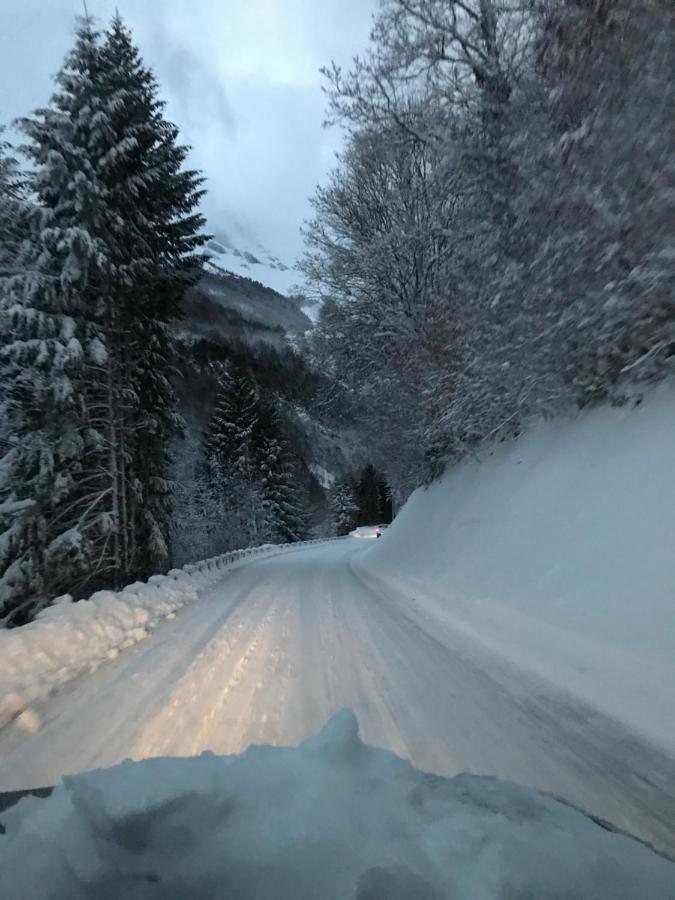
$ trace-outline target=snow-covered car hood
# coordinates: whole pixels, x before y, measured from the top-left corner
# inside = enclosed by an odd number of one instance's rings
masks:
[[[637,841],[611,830],[575,809],[529,789],[493,778],[464,775],[449,779],[423,773],[391,753],[362,743],[354,714],[345,710],[335,716],[318,736],[295,748],[252,747],[238,756],[145,760],[68,778],[46,799],[28,797],[1,813],[0,858],[4,896],[40,898],[200,898],[213,897],[303,900],[399,898],[468,900],[579,897],[665,900],[674,896],[675,864]]]

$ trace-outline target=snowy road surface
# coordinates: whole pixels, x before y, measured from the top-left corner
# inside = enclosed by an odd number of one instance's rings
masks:
[[[675,847],[675,760],[572,697],[490,655],[418,607],[407,606],[405,595],[393,596],[359,568],[359,558],[370,542],[347,540],[257,560],[231,573],[143,642],[64,688],[36,711],[44,725],[32,735],[11,724],[0,730],[0,792],[52,784],[65,774],[151,756],[239,752],[251,743],[296,744],[320,729],[333,712],[346,705],[356,711],[364,740],[409,758],[418,768],[446,775],[467,772],[496,775],[553,793],[665,849]]]

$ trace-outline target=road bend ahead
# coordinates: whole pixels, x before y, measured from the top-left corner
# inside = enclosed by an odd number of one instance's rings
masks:
[[[345,540],[257,560],[226,575],[222,581],[144,642],[67,686],[39,711],[44,727],[34,735],[23,734],[13,724],[0,731],[0,791],[55,784],[63,774],[114,764],[126,758],[237,752],[252,744],[295,745],[319,729],[336,709],[347,705],[356,711],[364,740],[409,758],[418,768],[446,775],[467,772],[496,775],[552,792],[663,848],[675,847],[675,761],[563,692],[503,662],[398,596],[387,595],[359,567],[359,557],[367,542]]]

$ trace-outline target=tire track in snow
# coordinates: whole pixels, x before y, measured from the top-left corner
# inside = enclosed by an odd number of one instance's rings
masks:
[[[210,745],[209,736],[231,693],[242,680],[251,658],[269,621],[268,612],[272,602],[263,592],[257,593],[246,603],[241,604],[192,661],[184,674],[175,684],[167,704],[146,725],[133,747],[133,758],[142,758],[163,755],[194,755],[214,748]],[[231,753],[239,749],[238,742],[233,741]]]

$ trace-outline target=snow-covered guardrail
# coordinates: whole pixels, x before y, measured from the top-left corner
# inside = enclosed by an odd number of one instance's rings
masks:
[[[175,569],[164,575],[152,575],[147,582],[135,582],[117,591],[101,589],[86,600],[74,603],[69,595],[57,598],[52,605],[42,610],[32,623],[10,630],[0,630],[0,728],[15,719],[20,727],[29,731],[39,729],[40,719],[30,706],[45,700],[61,686],[86,671],[95,671],[102,662],[117,657],[119,652],[143,640],[165,620],[174,618],[177,610],[196,599],[199,591],[207,588],[220,579],[226,571],[242,560],[292,551],[311,545],[343,539],[329,538],[279,545],[264,545],[230,552]]]
[[[179,580],[187,574],[191,575],[213,571],[218,572],[235,562],[248,557],[273,554],[301,549],[309,545],[345,540],[343,537],[331,537],[284,544],[266,544],[255,547],[232,551],[191,564],[187,564],[181,568],[172,570],[166,575],[151,576],[148,583],[152,583],[157,579],[171,578]]]

